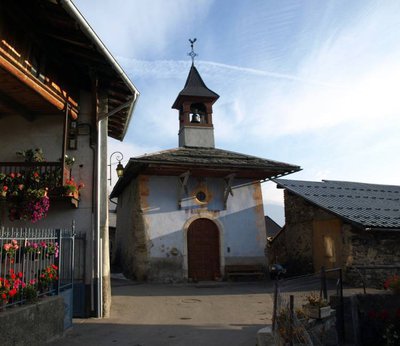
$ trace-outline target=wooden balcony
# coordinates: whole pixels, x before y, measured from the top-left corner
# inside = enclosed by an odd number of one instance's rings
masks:
[[[62,175],[63,166],[61,162],[0,162],[0,173],[8,175],[12,173],[17,174],[29,174],[33,172],[38,172],[39,176],[46,180],[49,190],[52,190],[58,187],[65,185],[66,180],[70,179],[70,169],[65,167]]]
[[[65,113],[66,109],[70,116],[74,119],[78,117],[78,103],[72,99],[66,91],[46,76],[40,73],[23,55],[18,52],[4,39],[0,39],[0,80],[2,81],[0,85],[0,114],[13,114],[17,113],[31,120],[36,116],[42,114],[53,114],[57,112]]]
[[[42,187],[46,187],[48,190],[48,194],[51,199],[58,200],[68,200],[73,206],[77,208],[79,204],[79,193],[77,190],[74,194],[65,195],[65,191],[63,187],[71,177],[71,172],[69,168],[65,167],[63,172],[63,166],[61,162],[7,162],[0,162],[0,173],[7,175],[14,174],[16,177],[19,174],[25,176],[36,173],[38,174],[38,184]]]

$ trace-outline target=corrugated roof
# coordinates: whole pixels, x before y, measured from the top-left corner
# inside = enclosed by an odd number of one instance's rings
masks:
[[[362,183],[355,182],[335,181],[325,180],[321,182],[316,182],[281,179],[274,179],[278,186],[284,188],[314,204],[352,223],[356,224],[365,229],[400,229],[400,186]]]
[[[237,178],[266,179],[281,176],[298,171],[302,168],[298,166],[234,152],[215,148],[180,147],[173,149],[159,152],[149,155],[131,158],[125,170],[124,175],[117,183],[111,195],[112,198],[117,197],[131,180],[140,173],[158,175],[178,175],[190,170],[192,175],[205,176],[218,176],[223,177],[232,173],[237,173]]]

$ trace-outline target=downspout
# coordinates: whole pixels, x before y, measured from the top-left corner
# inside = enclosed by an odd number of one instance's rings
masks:
[[[97,254],[96,263],[96,271],[98,276],[97,281],[97,289],[98,295],[96,300],[98,317],[103,317],[102,290],[102,270],[101,266],[102,252],[102,247],[100,225],[101,193],[100,189],[101,179],[101,142],[102,138],[101,129],[101,121],[98,121],[98,125],[97,152],[97,168],[96,191],[96,237],[97,241],[96,244],[97,248],[96,250]]]
[[[57,0],[61,6],[72,18],[76,20],[80,30],[94,43],[96,48],[106,59],[134,96],[129,101],[118,107],[118,110],[129,107],[127,120],[121,137],[123,138],[129,125],[131,119],[131,115],[135,106],[139,92],[127,76],[114,58],[101,41],[71,0]],[[95,276],[99,276],[96,284],[98,295],[95,303],[99,316],[102,316],[103,311],[102,282],[102,263],[100,262],[102,253],[101,234],[101,217],[100,213],[101,207],[101,172],[102,162],[101,158],[102,148],[101,143],[103,136],[98,131],[99,135],[97,142],[97,162],[96,197],[96,209],[94,217],[96,222],[95,229],[93,232],[96,239],[96,255]],[[98,115],[99,111],[96,111],[96,120],[97,130],[102,128],[101,124],[102,120],[107,118],[113,114],[113,111],[104,115]]]
[[[65,183],[65,178],[64,173],[66,165],[65,162],[66,153],[67,141],[68,133],[67,135],[68,127],[68,126],[69,106],[67,102],[65,104],[65,114],[63,128],[63,144],[62,149],[61,164],[62,168],[61,175],[61,184],[64,185]],[[70,177],[67,178],[70,179]]]

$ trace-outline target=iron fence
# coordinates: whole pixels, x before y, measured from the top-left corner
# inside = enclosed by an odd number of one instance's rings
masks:
[[[400,276],[400,264],[392,264],[390,265],[363,265],[350,267],[347,275],[352,282],[363,289],[363,293],[366,294],[368,289],[386,289],[385,284],[390,277],[396,276]]]
[[[44,295],[58,295],[60,291],[68,288],[72,288],[73,280],[74,237],[73,230],[49,229],[17,228],[12,228],[0,227],[0,300],[2,309],[15,305],[33,301]]]
[[[322,267],[321,272],[313,274],[278,280],[275,283],[274,299],[273,322],[273,333],[276,345],[292,345],[296,344],[309,345],[343,344],[345,338],[344,331],[343,302],[343,292],[342,273],[341,269],[334,269],[326,270]]]

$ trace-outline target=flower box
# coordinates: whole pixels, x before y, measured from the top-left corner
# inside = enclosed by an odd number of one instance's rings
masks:
[[[320,319],[325,318],[330,316],[331,311],[331,307],[329,306],[325,306],[323,307],[307,304],[302,306],[305,313],[308,317],[316,319]]]

